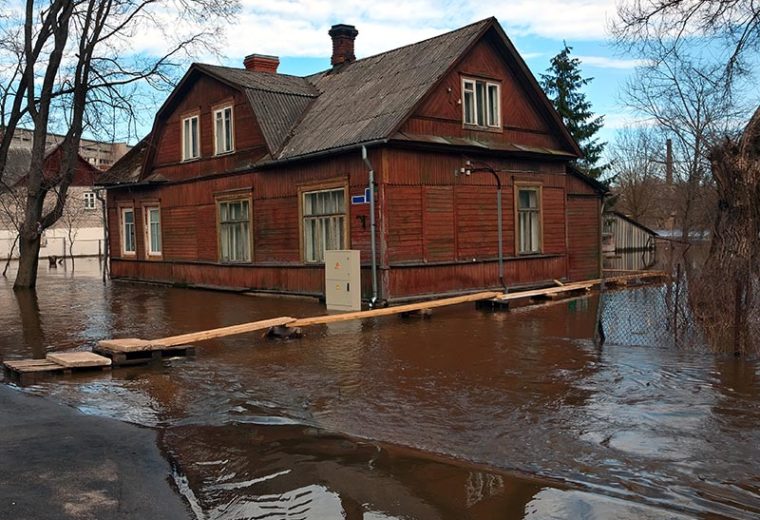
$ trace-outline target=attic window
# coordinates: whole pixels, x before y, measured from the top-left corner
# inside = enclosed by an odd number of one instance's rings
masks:
[[[185,118],[184,117],[182,124],[182,160],[190,160],[198,158],[200,155],[199,138],[199,117],[197,115]]]
[[[497,129],[501,127],[500,114],[500,84],[489,81],[464,78],[462,91],[463,121],[465,125],[472,126]]]
[[[233,129],[232,106],[227,106],[214,111],[215,154],[217,155],[232,152],[234,147],[233,142]]]

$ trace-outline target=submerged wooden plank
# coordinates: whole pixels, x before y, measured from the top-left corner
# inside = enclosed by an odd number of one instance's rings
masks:
[[[108,358],[91,352],[56,352],[47,355],[47,359],[52,362],[68,368],[97,367],[110,366],[112,361]]]
[[[440,307],[495,298],[503,293],[499,291],[488,291],[479,293],[436,300],[396,306],[365,311],[360,311],[298,319],[287,325],[294,327],[300,327],[321,324],[326,324],[359,319],[365,319],[398,314],[426,309],[430,309]]]

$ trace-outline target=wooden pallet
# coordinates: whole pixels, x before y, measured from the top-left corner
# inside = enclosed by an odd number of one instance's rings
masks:
[[[48,354],[46,359],[35,359],[13,360],[5,361],[3,365],[7,371],[15,375],[20,376],[31,374],[41,375],[58,373],[67,374],[77,371],[94,370],[109,370],[111,367],[111,360],[102,356],[88,352],[59,352]]]
[[[135,338],[106,340],[98,342],[97,346],[93,348],[93,351],[108,358],[114,366],[120,366],[142,364],[147,363],[167,357],[184,356],[193,355],[195,352],[195,347],[188,345],[181,345],[165,346],[154,344],[148,341]]]

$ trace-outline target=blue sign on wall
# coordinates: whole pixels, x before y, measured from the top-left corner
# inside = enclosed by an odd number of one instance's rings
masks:
[[[363,195],[357,195],[351,197],[351,202],[353,205],[364,204],[368,204],[370,201],[370,189],[366,188]]]

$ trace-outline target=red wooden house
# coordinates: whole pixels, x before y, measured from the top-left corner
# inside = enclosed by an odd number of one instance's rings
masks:
[[[533,285],[555,279],[576,280],[597,277],[600,272],[600,205],[603,187],[567,167],[581,152],[497,21],[491,18],[428,40],[360,60],[354,58],[355,27],[334,25],[332,68],[304,78],[276,73],[278,58],[259,55],[247,56],[244,69],[194,64],[158,112],[151,134],[107,173],[112,277],[312,295],[324,294],[323,249],[361,249],[364,297],[370,299],[374,271],[380,298],[390,301],[498,287],[496,183],[489,173],[460,174],[468,160],[478,170],[495,170],[503,187],[503,240],[505,281],[509,286]],[[368,183],[370,166],[374,171],[377,270],[371,270],[372,239]]]

